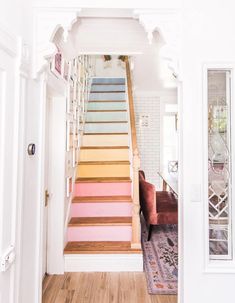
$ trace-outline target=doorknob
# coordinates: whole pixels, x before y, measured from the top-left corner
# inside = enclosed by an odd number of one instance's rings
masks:
[[[45,207],[47,207],[48,203],[48,201],[50,197],[48,190],[45,190]]]

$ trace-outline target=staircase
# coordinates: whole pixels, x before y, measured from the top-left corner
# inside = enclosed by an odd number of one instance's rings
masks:
[[[64,251],[65,257],[69,255],[97,254],[137,254],[141,255],[142,252],[140,246],[136,247],[132,247],[133,230],[133,209],[132,178],[131,180],[132,170],[130,160],[132,156],[130,149],[131,145],[131,138],[125,78],[93,78],[82,139],[82,144],[80,152],[80,159],[77,170],[74,197],[72,201],[71,212],[71,217],[69,221],[67,238],[68,242]]]

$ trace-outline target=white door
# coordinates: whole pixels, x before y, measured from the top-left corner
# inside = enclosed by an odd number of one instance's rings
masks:
[[[19,115],[18,113],[19,99],[16,93],[16,79],[15,75],[16,67],[16,59],[13,54],[12,50],[5,48],[1,48],[1,42],[0,45],[0,302],[9,303],[14,303],[15,278],[16,274],[16,262],[19,262],[19,256],[15,260],[16,242],[16,229],[17,183],[18,152],[18,121]],[[6,41],[0,41],[4,43]]]

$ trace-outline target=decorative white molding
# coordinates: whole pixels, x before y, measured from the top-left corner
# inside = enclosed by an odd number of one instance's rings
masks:
[[[11,56],[14,57],[17,55],[18,46],[17,45],[17,37],[13,36],[7,29],[0,24],[0,49],[2,49]]]
[[[69,254],[64,256],[65,264],[64,268],[65,272],[143,272],[143,254],[75,254]]]
[[[59,36],[63,35],[64,41],[66,43],[69,32],[76,21],[77,21],[78,15],[81,10],[80,8],[70,7],[72,8],[57,8],[59,7],[52,8],[34,7],[34,33],[33,52],[34,56],[33,61],[33,75],[35,76],[41,69],[44,65],[48,63],[48,59],[57,51],[56,45],[58,41]]]
[[[161,57],[167,61],[168,66],[172,71],[174,76],[178,78],[179,72],[179,58],[180,36],[180,21],[179,12],[176,10],[165,10],[141,9],[139,10],[134,10],[133,13],[134,18],[138,19],[140,24],[143,26],[147,34],[148,40],[151,45],[153,39],[153,35],[154,31],[158,31],[163,38],[165,43],[161,50]]]

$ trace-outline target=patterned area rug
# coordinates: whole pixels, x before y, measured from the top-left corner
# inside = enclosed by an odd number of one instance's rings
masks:
[[[146,277],[147,282],[147,286],[149,294],[177,294],[178,268],[178,236],[177,225],[169,225],[155,226],[152,232],[151,241],[148,242],[147,239],[148,232],[143,218],[141,218],[142,236],[142,243],[144,262],[144,269]]]

